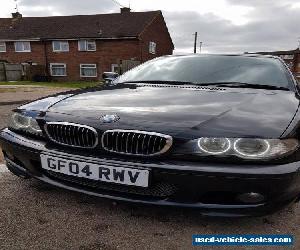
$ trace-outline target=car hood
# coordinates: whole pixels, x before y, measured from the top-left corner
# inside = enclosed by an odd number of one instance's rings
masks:
[[[95,91],[84,92],[62,98],[48,109],[46,120],[60,120],[88,124],[101,129],[132,129],[161,132],[173,135],[191,138],[209,136],[279,138],[291,122],[298,108],[299,102],[294,92],[277,90],[222,88],[202,88],[191,86],[149,85],[133,85]],[[120,117],[119,121],[107,124],[100,121],[100,117],[107,114],[116,114]]]

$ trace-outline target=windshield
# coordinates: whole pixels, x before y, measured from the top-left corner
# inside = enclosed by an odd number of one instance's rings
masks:
[[[280,60],[272,58],[239,56],[211,55],[202,55],[200,56],[174,56],[158,58],[145,63],[127,72],[116,80],[116,83],[125,82],[132,82],[155,81],[161,82],[165,81],[170,82],[189,82],[199,84],[233,82],[237,82],[266,85],[289,88],[291,84],[287,71]]]

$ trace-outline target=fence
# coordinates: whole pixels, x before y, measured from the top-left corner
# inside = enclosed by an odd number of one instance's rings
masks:
[[[122,60],[122,69],[123,73],[139,65],[140,63],[140,61],[128,60]]]
[[[41,76],[45,75],[45,67],[41,65],[18,64],[3,63],[0,63],[0,81],[10,81],[31,80],[35,80],[36,76],[43,75]]]
[[[140,63],[140,61],[132,60],[118,60],[118,67],[116,72],[120,74],[122,74],[131,69],[139,65]]]
[[[0,63],[0,81],[17,81],[22,80],[23,74],[24,76],[23,69],[23,68],[21,64],[14,64]]]
[[[0,81],[6,81],[6,77],[5,64],[4,63],[0,63]]]

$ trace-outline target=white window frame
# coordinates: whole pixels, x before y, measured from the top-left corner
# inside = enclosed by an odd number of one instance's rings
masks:
[[[98,76],[97,65],[98,64],[92,64],[86,63],[84,64],[80,64],[80,77],[87,78],[85,77],[94,78]],[[82,75],[82,70],[83,68],[96,69],[96,75],[92,76],[90,76]],[[89,66],[94,65],[91,67],[83,67],[86,65],[91,65]]]
[[[7,48],[6,47],[6,42],[0,42],[0,48],[4,48],[4,50],[0,50],[0,53],[5,53]]]
[[[50,63],[50,72],[51,76],[58,77],[63,77],[67,76],[67,67],[66,63]],[[54,75],[53,73],[52,66],[56,66],[54,65],[63,65],[63,66],[65,70],[65,74],[63,75]]]
[[[69,42],[66,40],[55,40],[53,41],[52,42],[52,46],[53,52],[69,52]],[[54,44],[55,43],[58,42],[60,43],[60,47],[59,45],[60,49],[59,50],[55,49]],[[68,45],[68,49],[66,50],[61,49],[63,48],[62,43],[66,43]]]
[[[95,51],[97,50],[96,41],[97,40],[87,40],[81,39],[83,40],[78,40],[78,51],[84,51],[82,52],[87,51]],[[84,42],[85,44],[85,49],[83,50],[80,49],[80,42]],[[88,44],[94,44],[95,48],[96,49],[88,49]]]
[[[22,53],[31,52],[31,45],[30,41],[17,41],[14,43],[15,47],[15,52]],[[17,48],[17,43],[22,43],[22,46],[23,50],[18,51]],[[24,47],[25,49],[24,43],[28,43],[29,45],[29,50],[25,50]]]
[[[156,54],[156,50],[157,44],[155,42],[151,41],[149,43],[149,53],[152,54]]]

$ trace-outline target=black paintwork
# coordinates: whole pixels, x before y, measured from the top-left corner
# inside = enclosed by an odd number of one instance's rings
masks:
[[[269,91],[258,89],[236,89],[226,88],[219,90],[188,88],[177,86],[172,87],[140,86],[129,88],[124,84],[124,88],[119,88],[115,90],[104,90],[79,94],[58,102],[49,109],[48,113],[61,113],[79,117],[84,124],[89,123],[91,119],[97,119],[105,114],[117,113],[120,117],[119,122],[108,126],[122,128],[141,129],[162,132],[175,136],[185,136],[197,138],[202,136],[251,137],[279,138],[288,126],[296,112],[299,104],[299,100],[293,91]],[[104,124],[98,124],[99,129]]]
[[[124,85],[115,88],[95,90],[91,92],[86,90],[74,95],[62,95],[22,106],[21,109],[47,111],[46,118],[50,117],[55,120],[56,114],[64,114],[69,121],[75,120],[81,123],[95,126],[101,128],[106,125],[99,123],[99,118],[105,114],[117,114],[121,117],[117,124],[108,124],[110,128],[117,128],[140,129],[167,133],[173,136],[192,138],[198,138],[202,136],[246,137],[279,138],[289,125],[299,106],[299,98],[294,92],[290,91],[254,89],[243,89],[221,88],[216,90],[206,89],[198,89],[197,87],[175,86],[158,87],[149,85]]]
[[[87,152],[54,145],[46,141],[40,141],[19,135],[4,129],[0,135],[0,142],[5,154],[9,153],[15,156],[25,169],[26,174],[33,176],[49,183],[78,191],[100,196],[124,200],[165,205],[178,205],[202,208],[205,214],[209,214],[208,208],[216,215],[246,215],[267,213],[280,207],[297,198],[300,192],[298,164],[297,160],[290,160],[291,163],[281,165],[277,163],[264,167],[252,163],[243,167],[237,162],[223,164],[219,162],[199,162],[186,159],[167,158],[161,159],[149,159],[124,157],[94,152]],[[201,87],[193,85],[185,85],[171,84],[159,85],[147,83],[127,83],[109,86],[70,92],[46,98],[18,107],[19,111],[32,112],[37,115],[40,125],[47,121],[65,121],[88,125],[96,128],[99,133],[108,129],[132,129],[159,132],[173,136],[175,143],[204,136],[221,137],[243,137],[276,138],[298,137],[299,111],[299,96],[297,90],[275,90],[244,88],[216,87]],[[112,193],[108,194],[93,192],[80,187],[75,187],[67,183],[57,183],[42,174],[39,163],[39,153],[56,150],[62,153],[74,154],[82,157],[91,156],[102,161],[111,159],[130,164],[137,164],[141,167],[151,167],[155,173],[155,178],[171,180],[181,186],[181,191],[186,190],[193,193],[197,189],[206,187],[207,192],[234,192],[238,190],[245,192],[260,192],[267,196],[266,203],[257,205],[245,204],[241,207],[227,206],[215,203],[210,207],[188,197],[182,204],[182,194],[165,201],[136,199]],[[117,122],[108,124],[101,123],[99,118],[106,114],[116,114],[121,118]],[[205,187],[197,184],[197,182],[205,183]],[[14,169],[13,162],[9,168]]]

